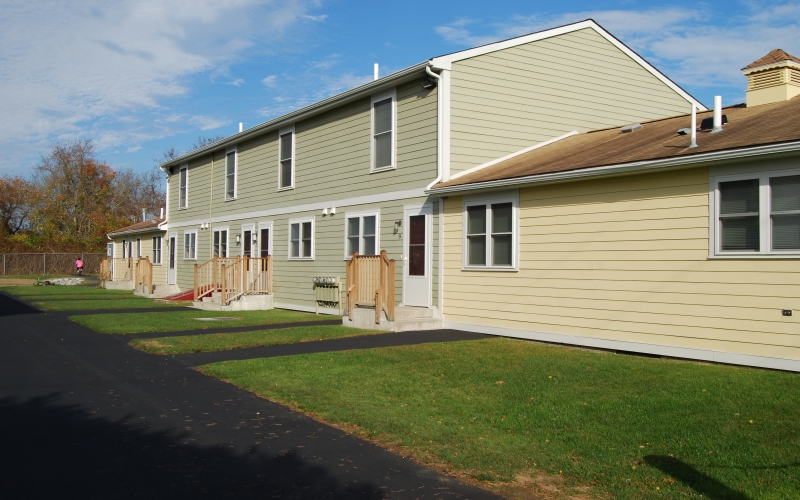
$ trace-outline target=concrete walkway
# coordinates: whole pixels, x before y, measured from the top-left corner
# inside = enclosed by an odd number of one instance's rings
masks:
[[[64,314],[44,313],[0,293],[0,460],[0,489],[7,498],[290,498],[329,499],[352,498],[434,498],[489,499],[497,496],[459,482],[382,449],[189,368],[177,358],[150,355],[126,346],[127,336],[98,334],[67,320]]]

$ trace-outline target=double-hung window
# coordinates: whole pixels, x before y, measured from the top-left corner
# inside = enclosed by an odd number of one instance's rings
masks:
[[[314,259],[314,223],[313,219],[307,219],[305,220],[296,220],[290,221],[289,228],[289,259]]]
[[[294,162],[295,138],[294,127],[292,126],[281,130],[279,136],[279,190],[284,189],[290,189],[294,187]]]
[[[222,229],[214,230],[213,235],[213,256],[217,257],[228,258],[228,228]]]
[[[184,234],[184,259],[189,260],[196,260],[196,254],[197,232],[188,232]]]
[[[187,208],[188,198],[188,166],[180,167],[179,174],[179,208],[182,209]]]
[[[515,270],[517,266],[517,224],[518,202],[515,196],[487,199],[470,199],[464,203],[464,241],[463,248],[464,258],[463,265],[465,269]]]
[[[377,212],[357,214],[345,214],[345,229],[346,233],[345,250],[345,258],[350,259],[355,251],[362,255],[377,255],[379,251],[379,217]]]
[[[715,177],[713,183],[714,206],[715,210],[713,238],[714,238],[713,253],[717,256],[730,256],[800,255],[800,170]]]
[[[396,93],[393,91],[389,93],[373,96],[372,100],[371,121],[371,171],[377,171],[396,168]]]
[[[152,238],[153,258],[153,264],[162,264],[162,236],[155,236]]]
[[[227,152],[226,157],[225,192],[225,200],[232,200],[236,198],[236,185],[237,163],[237,155],[235,150]]]

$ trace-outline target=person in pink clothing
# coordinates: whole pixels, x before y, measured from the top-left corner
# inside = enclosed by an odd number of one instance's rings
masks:
[[[78,275],[82,275],[83,270],[83,266],[84,266],[83,262],[80,258],[78,259],[77,259],[75,263],[77,272]]]

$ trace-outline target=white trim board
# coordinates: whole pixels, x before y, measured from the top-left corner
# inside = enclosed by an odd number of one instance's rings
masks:
[[[702,111],[707,111],[706,107],[620,41],[608,32],[592,19],[588,19],[583,21],[505,40],[458,52],[433,58],[431,60],[432,65],[437,68],[450,70],[455,62],[528,43],[588,28],[592,29],[607,40],[650,73],[690,103],[694,104]]]
[[[734,353],[633,342],[560,334],[487,326],[445,321],[443,328],[460,330],[491,335],[519,338],[530,340],[611,350],[651,354],[669,357],[771,369],[789,371],[800,372],[800,360],[741,354]]]
[[[251,212],[213,217],[211,221],[207,219],[197,219],[181,222],[170,222],[170,228],[178,228],[199,225],[207,222],[214,223],[230,222],[244,219],[269,217],[309,211],[320,211],[324,208],[335,207],[342,207],[384,202],[415,198],[427,198],[424,187],[415,189],[368,195],[344,199],[324,201]]]
[[[463,176],[499,163],[523,154],[557,142],[561,140],[578,134],[578,131],[572,131],[549,140],[545,141],[523,149],[505,156],[468,169],[450,176],[450,180],[458,178]]]

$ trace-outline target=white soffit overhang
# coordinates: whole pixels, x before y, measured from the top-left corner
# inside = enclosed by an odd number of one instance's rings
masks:
[[[695,105],[701,111],[707,111],[706,107],[624,44],[591,19],[538,32],[470,49],[433,58],[431,62],[434,68],[450,70],[453,63],[459,61],[532,42],[588,28],[592,29],[611,43],[650,73],[689,102]]]

